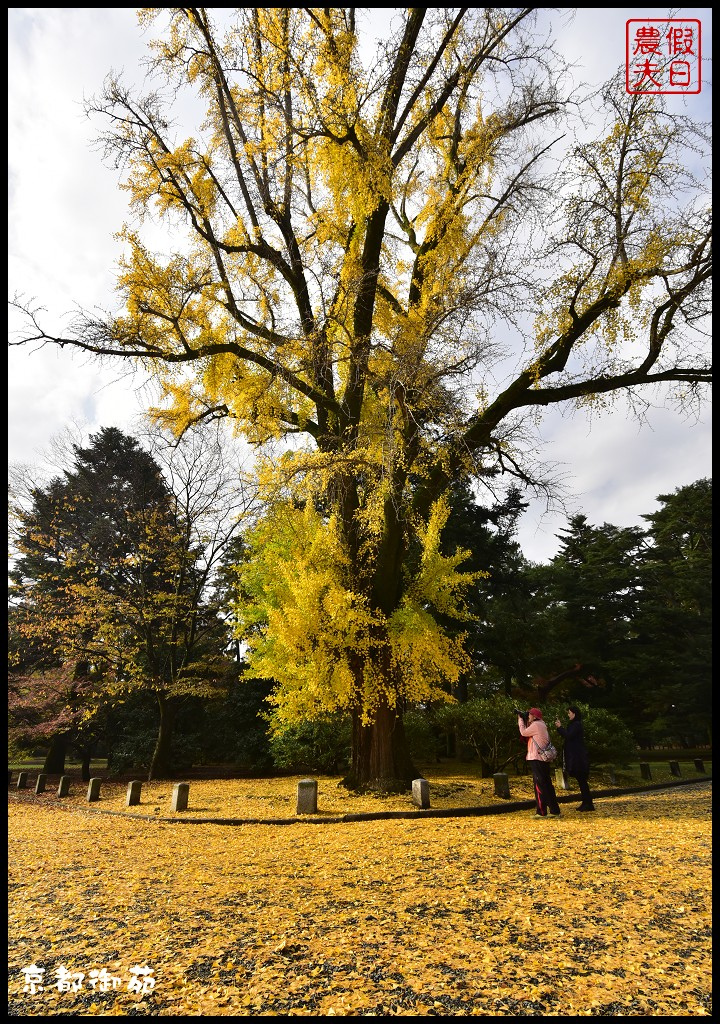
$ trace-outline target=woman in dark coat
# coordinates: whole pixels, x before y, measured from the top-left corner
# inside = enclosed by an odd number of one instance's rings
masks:
[[[578,810],[583,811],[591,811],[595,810],[588,782],[590,765],[588,753],[585,744],[581,713],[576,706],[568,706],[567,711],[569,721],[566,727],[562,726],[560,720],[556,720],[556,726],[560,734],[564,739],[564,766],[566,771],[577,780],[582,798],[582,802]]]

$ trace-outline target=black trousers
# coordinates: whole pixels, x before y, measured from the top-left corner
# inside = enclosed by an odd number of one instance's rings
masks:
[[[589,776],[589,772],[582,772],[580,773],[571,773],[578,783],[582,800],[582,807],[593,808],[593,800],[588,781]]]
[[[537,813],[546,816],[548,811],[552,814],[559,814],[560,810],[552,779],[551,763],[538,760],[531,760],[530,763],[532,771],[535,791]]]

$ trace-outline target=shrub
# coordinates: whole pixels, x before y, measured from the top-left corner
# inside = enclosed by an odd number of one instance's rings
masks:
[[[328,774],[338,774],[349,769],[351,735],[350,722],[347,716],[338,714],[292,726],[273,727],[270,742],[270,751],[275,768],[300,772],[314,772]]]
[[[272,771],[273,763],[269,742],[269,730],[266,714],[266,699],[273,685],[269,681],[254,679],[243,680],[233,685],[224,699],[207,702],[202,713],[201,762],[232,764],[254,772]]]
[[[500,770],[512,762],[524,758],[526,745],[518,733],[517,718],[514,709],[516,702],[502,693],[488,697],[474,698],[464,703],[450,704],[439,706],[434,711],[435,720],[442,728],[455,733],[460,747],[469,746],[480,760],[484,774],[491,774]]]
[[[633,735],[624,723],[615,715],[603,708],[590,708],[588,705],[577,703],[582,716],[585,739],[590,758],[591,764],[611,763],[616,764],[628,764],[637,757],[637,748]],[[557,717],[565,722],[567,716],[563,707]]]
[[[439,760],[439,753],[443,746],[442,742],[438,734],[439,730],[434,721],[434,714],[424,709],[411,709],[404,715],[403,722],[409,752],[412,759],[419,762],[432,763]]]
[[[515,710],[518,702],[504,694],[496,694],[490,697],[474,698],[465,703],[440,706],[434,710],[435,721],[448,731],[454,731],[460,744],[471,747],[481,762],[484,773],[493,773],[501,770],[511,763],[518,764],[525,759],[526,747],[518,732]],[[632,734],[619,718],[604,709],[594,709],[578,703],[582,717],[586,743],[592,763],[627,763],[636,756],[636,745]],[[566,703],[542,703],[543,715],[553,741],[560,751],[563,742],[554,725],[555,721],[567,722]]]

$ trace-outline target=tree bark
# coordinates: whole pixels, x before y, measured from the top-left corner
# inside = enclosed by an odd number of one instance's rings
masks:
[[[89,782],[91,775],[91,764],[92,750],[88,748],[83,748],[80,750],[81,768],[81,778],[83,782]]]
[[[411,790],[412,781],[419,776],[409,752],[401,713],[385,705],[379,709],[373,722],[366,726],[362,725],[359,712],[353,715],[351,774],[348,781],[353,788],[393,792]]]
[[[66,738],[64,734],[55,734],[50,741],[50,746],[45,758],[43,769],[43,773],[50,775],[63,775],[65,771],[66,748],[67,748]]]
[[[159,693],[158,702],[160,714],[160,721],[157,739],[148,775],[148,781],[160,778],[169,778],[172,773],[171,745],[177,708],[173,700]]]

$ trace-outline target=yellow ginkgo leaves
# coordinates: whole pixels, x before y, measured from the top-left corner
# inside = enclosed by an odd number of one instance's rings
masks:
[[[458,1016],[709,1016],[711,1012],[710,789],[707,785],[602,800],[594,817],[569,814],[538,827],[527,811],[485,817],[272,826],[181,826],[12,803],[10,811],[9,1006],[13,1015],[320,1016],[435,1015]],[[128,979],[132,970],[151,969],[155,985],[135,994],[125,985],[93,992],[87,981],[104,968],[108,977]],[[25,967],[44,970],[43,991],[23,992]],[[78,990],[60,991],[56,978],[60,965],[84,982]],[[623,851],[622,866],[608,863],[608,850]]]

